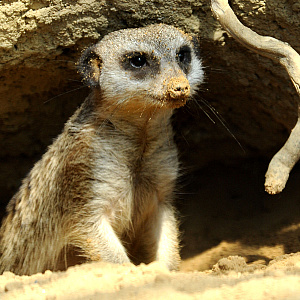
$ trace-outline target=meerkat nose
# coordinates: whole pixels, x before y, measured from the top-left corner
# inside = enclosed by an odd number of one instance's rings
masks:
[[[189,89],[189,85],[180,85],[174,88],[174,92],[179,94],[182,95],[180,94],[184,94],[188,93]]]
[[[187,98],[190,94],[190,86],[188,81],[185,76],[182,75],[178,77],[173,77],[169,80],[167,88],[167,94],[170,98],[174,99],[183,98]]]

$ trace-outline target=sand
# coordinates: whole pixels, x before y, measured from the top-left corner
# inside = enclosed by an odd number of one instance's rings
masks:
[[[242,257],[233,256],[220,260],[210,271],[202,272],[170,272],[157,262],[146,265],[135,266],[131,265],[116,265],[104,263],[91,263],[69,268],[66,272],[53,273],[49,271],[31,276],[17,276],[7,271],[0,278],[0,298],[4,300],[17,299],[140,299],[232,299],[300,299],[300,253],[282,256],[270,262],[267,267],[256,265],[248,266]]]

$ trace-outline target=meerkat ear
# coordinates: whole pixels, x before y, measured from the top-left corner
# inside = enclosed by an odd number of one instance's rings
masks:
[[[201,58],[200,53],[200,42],[198,36],[194,35],[192,35],[192,41],[194,52],[196,55],[196,57],[200,59]]]
[[[90,87],[95,87],[99,86],[99,79],[101,71],[102,63],[100,56],[96,53],[94,45],[85,50],[81,56],[77,64],[77,68],[83,79],[83,82],[89,86]]]

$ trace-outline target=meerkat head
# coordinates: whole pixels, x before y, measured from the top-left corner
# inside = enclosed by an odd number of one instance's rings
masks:
[[[80,71],[86,84],[93,88],[100,88],[102,97],[110,101],[116,101],[116,103],[129,104],[145,108],[153,106],[157,107],[176,108],[184,105],[189,97],[195,93],[204,76],[201,61],[197,55],[197,46],[194,39],[180,30],[168,25],[158,24],[141,28],[120,30],[106,35],[101,41],[85,50],[80,59],[78,65]]]

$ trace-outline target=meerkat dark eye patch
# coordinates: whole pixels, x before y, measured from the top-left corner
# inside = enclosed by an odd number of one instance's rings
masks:
[[[148,53],[140,52],[134,52],[130,53],[125,53],[121,59],[121,64],[123,68],[131,73],[132,78],[139,79],[139,80],[152,75],[152,76],[157,74],[159,70],[159,63],[158,58],[153,55]]]
[[[135,52],[131,53],[128,53],[123,56],[122,60],[124,68],[128,68],[139,69],[149,65],[148,60],[148,58],[146,54],[142,52]]]
[[[133,55],[130,59],[129,57],[129,61],[132,67],[137,68],[141,68],[146,65],[147,61],[147,59],[145,55],[146,54],[137,54]]]
[[[176,56],[177,61],[182,70],[186,73],[188,72],[188,69],[191,62],[191,48],[187,45],[183,46],[182,46],[177,53]]]

